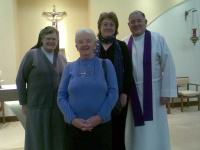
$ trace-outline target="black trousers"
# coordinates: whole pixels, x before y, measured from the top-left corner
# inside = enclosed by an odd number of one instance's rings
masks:
[[[125,125],[127,113],[128,103],[122,110],[120,114],[115,116],[112,116],[112,150],[123,150],[127,149],[125,147]]]
[[[67,150],[112,150],[112,128],[111,121],[103,124],[101,124],[96,127],[90,132],[88,131],[84,132],[81,130],[77,128],[72,125],[67,124],[66,130],[67,138]]]

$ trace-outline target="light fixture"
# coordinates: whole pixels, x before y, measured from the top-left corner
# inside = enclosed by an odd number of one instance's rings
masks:
[[[200,34],[197,35],[197,31],[198,32],[200,33],[199,26],[198,13],[196,9],[194,8],[191,9],[187,11],[185,11],[185,19],[187,22],[187,17],[188,17],[190,10],[192,13],[192,20],[191,27],[192,37],[191,35],[190,39],[193,43],[195,46],[196,42],[200,39],[200,37],[197,36],[200,36]]]

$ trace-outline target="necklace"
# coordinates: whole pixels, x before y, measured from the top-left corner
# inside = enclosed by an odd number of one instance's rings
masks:
[[[78,62],[79,63],[78,70],[78,76],[90,76],[95,75],[95,60],[94,59],[90,60],[84,62],[83,60],[82,62],[80,58]]]

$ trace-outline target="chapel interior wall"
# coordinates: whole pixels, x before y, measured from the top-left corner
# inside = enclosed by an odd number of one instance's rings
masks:
[[[89,27],[97,33],[97,21],[101,12],[108,11],[114,11],[117,15],[120,23],[119,28],[119,34],[117,38],[120,39],[130,34],[127,24],[128,19],[127,19],[130,12],[136,9],[141,10],[145,12],[149,22],[150,22],[158,16],[168,9],[185,0],[170,0],[166,1],[154,0],[145,1],[147,0],[142,0],[139,2],[136,0],[129,0],[125,1],[121,0],[118,1],[114,0],[73,0],[74,1],[68,0],[33,0],[1,0],[0,3],[0,21],[2,22],[0,25],[0,36],[2,44],[1,45],[0,68],[3,72],[2,78],[5,80],[2,84],[14,84],[17,72],[22,59],[27,51],[36,44],[38,36],[40,30],[46,26],[51,25],[51,22],[44,17],[42,17],[42,12],[47,11],[53,11],[53,5],[56,5],[56,11],[60,12],[65,11],[67,12],[67,16],[63,20],[58,23],[58,28],[60,32],[60,44],[61,48],[65,48],[66,56],[69,62],[76,60],[80,56],[76,49],[74,39],[76,30],[82,27]]]
[[[97,34],[97,23],[100,13],[113,11],[117,14],[120,25],[119,26],[119,34],[116,38],[121,39],[130,34],[130,32],[127,24],[128,18],[129,13],[136,9],[143,11],[145,13],[149,23],[161,14],[170,8],[184,1],[185,0],[170,0],[166,1],[154,0],[125,0],[127,1],[121,0],[52,0],[0,0],[0,47],[0,69],[3,73],[1,78],[4,80],[3,84],[15,84],[15,81],[18,69],[22,59],[27,51],[36,44],[39,32],[43,28],[52,24],[46,18],[42,17],[42,12],[47,11],[53,11],[53,5],[56,5],[56,11],[60,12],[65,11],[67,12],[67,16],[63,20],[58,23],[58,28],[60,32],[60,47],[65,49],[65,53],[67,58],[69,62],[76,60],[80,56],[75,47],[75,33],[79,28],[84,27],[88,27],[92,29]],[[6,107],[6,117],[14,114]],[[1,111],[0,116],[3,116]]]

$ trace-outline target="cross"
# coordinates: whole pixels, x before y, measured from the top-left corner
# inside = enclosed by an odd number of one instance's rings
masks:
[[[67,14],[64,10],[64,12],[56,12],[56,8],[54,4],[53,7],[53,12],[43,12],[42,14],[47,20],[52,22],[52,26],[56,28],[57,30],[57,23],[63,19]]]

